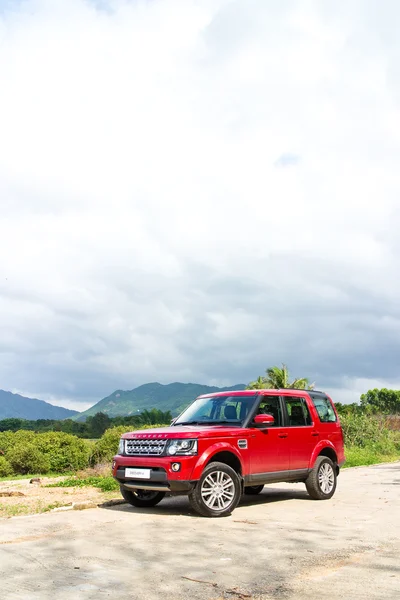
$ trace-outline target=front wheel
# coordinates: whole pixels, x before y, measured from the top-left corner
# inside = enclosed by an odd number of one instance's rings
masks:
[[[131,491],[124,489],[126,488],[120,487],[121,493],[124,499],[133,506],[138,507],[153,507],[157,505],[165,496],[165,492],[160,492],[148,490],[136,489]]]
[[[265,485],[259,485],[257,486],[246,486],[244,489],[244,494],[247,495],[258,495],[263,490],[264,486]]]
[[[241,485],[239,477],[235,470],[223,463],[217,462],[212,462],[204,470],[202,475],[189,496],[189,500],[192,507],[198,514],[208,517],[221,517],[229,515],[236,507],[239,502],[241,495]]]
[[[336,489],[337,482],[336,467],[332,460],[324,456],[319,456],[316,461],[314,467],[310,473],[305,483],[307,491],[312,498],[318,500],[323,500],[330,499],[333,495]]]

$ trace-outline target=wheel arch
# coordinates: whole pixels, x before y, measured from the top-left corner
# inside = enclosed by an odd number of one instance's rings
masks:
[[[226,464],[232,468],[241,476],[242,474],[242,467],[241,462],[235,454],[228,450],[223,450],[218,452],[210,457],[210,458],[204,466],[206,466],[213,462],[220,462]]]
[[[334,464],[336,468],[336,473],[339,474],[338,456],[336,451],[332,443],[328,441],[321,442],[315,449],[313,453],[311,461],[310,468],[314,468],[315,462],[319,456],[324,456],[331,459]]]
[[[194,469],[192,477],[193,480],[198,480],[200,477],[205,467],[212,462],[220,462],[226,464],[234,469],[238,474],[242,478],[244,472],[243,467],[243,463],[241,457],[234,447],[226,443],[220,442],[208,448],[206,453],[201,456]]]

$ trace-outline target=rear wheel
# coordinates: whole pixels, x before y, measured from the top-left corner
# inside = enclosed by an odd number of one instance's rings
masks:
[[[249,495],[258,495],[263,490],[264,486],[265,485],[259,485],[257,486],[246,486],[244,489],[244,494]]]
[[[123,497],[127,502],[136,507],[152,507],[157,505],[165,496],[165,492],[160,492],[148,490],[136,489],[131,491],[124,489],[126,488],[121,487],[121,493]]]
[[[319,456],[316,461],[314,466],[306,481],[306,488],[309,494],[313,499],[320,500],[330,499],[335,492],[337,483],[336,466],[330,458],[323,456]]]
[[[239,477],[235,470],[223,463],[213,462],[208,465],[204,470],[202,475],[193,490],[189,495],[190,504],[195,511],[202,516],[213,517],[221,517],[229,515],[236,507],[239,502],[241,495],[241,485]]]

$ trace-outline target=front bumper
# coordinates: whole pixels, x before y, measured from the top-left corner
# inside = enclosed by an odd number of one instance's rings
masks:
[[[113,476],[123,488],[128,490],[137,489],[141,489],[159,491],[174,493],[188,493],[193,489],[195,482],[191,480],[191,476],[198,457],[194,456],[187,457],[183,456],[177,457],[163,457],[159,458],[151,457],[130,457],[118,455],[114,457],[112,471]],[[150,469],[150,479],[136,479],[126,476],[125,471],[127,467],[132,467]],[[177,472],[172,470],[172,463],[180,463],[180,470]]]

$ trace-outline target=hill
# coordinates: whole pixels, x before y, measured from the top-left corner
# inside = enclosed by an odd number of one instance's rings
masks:
[[[117,390],[87,410],[74,417],[75,420],[85,420],[88,416],[92,416],[101,411],[111,417],[122,416],[129,416],[137,414],[146,409],[156,408],[164,412],[169,410],[175,416],[179,414],[187,405],[199,395],[209,393],[221,391],[245,389],[246,385],[240,384],[224,388],[197,384],[176,382],[166,385],[158,383],[148,383],[129,391]]]
[[[0,419],[13,418],[18,418],[30,420],[49,419],[60,420],[70,418],[79,412],[71,410],[61,407],[52,405],[44,401],[26,397],[6,391],[0,390]]]

